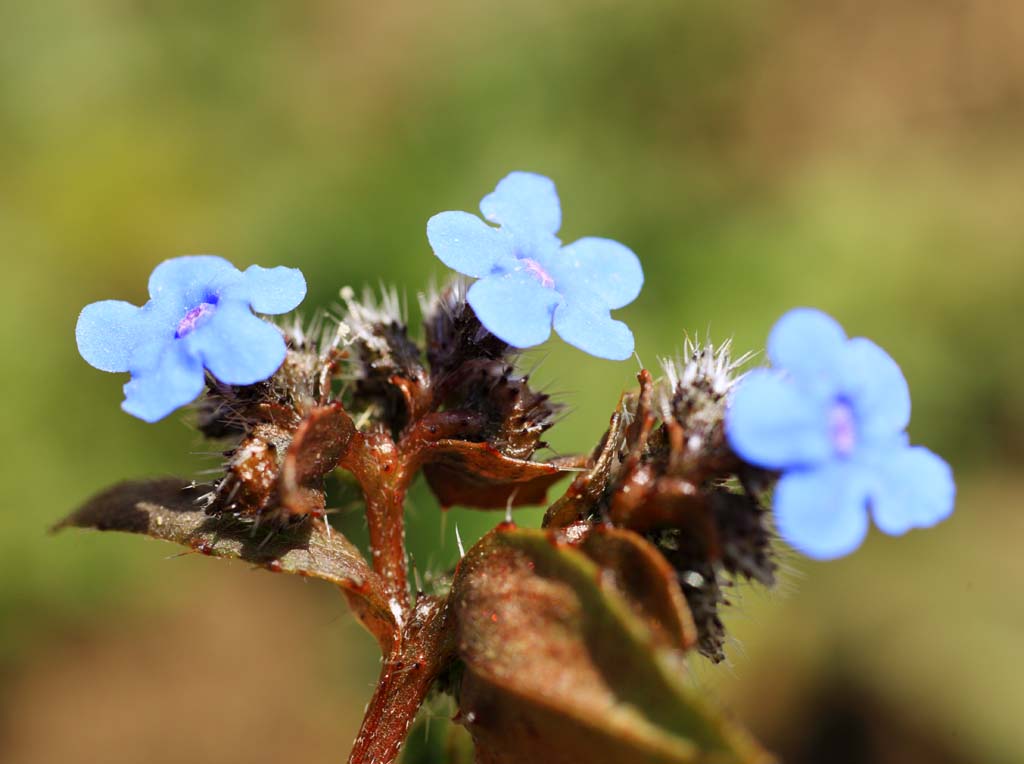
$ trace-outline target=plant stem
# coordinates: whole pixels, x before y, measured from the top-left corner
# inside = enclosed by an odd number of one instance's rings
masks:
[[[435,598],[422,596],[417,602],[410,619],[385,658],[377,687],[369,703],[357,738],[349,758],[349,764],[391,764],[398,759],[399,752],[418,711],[432,684],[448,662],[452,651],[450,629],[446,628],[446,606]]]
[[[408,426],[397,444],[389,434],[382,431],[356,432],[338,466],[351,472],[361,486],[365,502],[373,569],[381,578],[396,627],[388,643],[385,631],[376,630],[384,652],[382,671],[375,691],[368,706],[349,760],[350,764],[389,764],[395,760],[419,709],[434,680],[450,661],[454,651],[450,629],[446,628],[445,605],[436,598],[420,595],[414,605],[409,598],[405,544],[404,501],[409,486],[422,465],[430,445],[479,424],[477,416],[468,412],[432,412],[419,417]]]
[[[405,547],[404,500],[411,476],[407,475],[401,456],[392,439],[383,432],[355,433],[352,445],[340,465],[351,472],[360,484],[364,495],[372,556],[372,567],[382,578],[393,610],[400,626],[409,607],[407,584],[407,565]]]
[[[431,444],[478,424],[479,416],[468,412],[435,412],[421,417],[409,426],[398,444],[385,432],[355,432],[348,450],[339,465],[353,474],[361,486],[365,500],[373,569],[382,577],[394,612],[400,626],[408,610],[407,563],[405,548],[404,502],[408,488],[420,468],[427,449]]]

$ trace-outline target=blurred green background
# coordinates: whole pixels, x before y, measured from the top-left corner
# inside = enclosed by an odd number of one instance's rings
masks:
[[[512,168],[539,171],[556,179],[564,206],[563,239],[604,235],[628,243],[643,259],[648,283],[638,301],[618,314],[634,328],[645,365],[679,350],[686,332],[734,338],[739,350],[760,348],[774,319],[792,305],[817,305],[883,346],[901,363],[914,392],[913,438],[949,458],[961,491],[955,516],[935,530],[895,539],[873,534],[859,553],[826,566],[789,554],[778,592],[736,591],[729,666],[696,663],[695,677],[790,762],[1024,762],[1024,654],[1022,458],[1024,451],[1024,354],[1018,334],[1024,307],[1024,5],[1007,0],[771,0],[439,2],[53,0],[0,3],[0,207],[4,526],[0,538],[0,761],[11,762],[342,761],[378,669],[374,647],[332,590],[191,556],[152,541],[92,534],[45,535],[48,526],[95,491],[125,477],[199,473],[217,463],[179,415],[152,427],[119,412],[121,378],[91,370],[76,354],[72,329],[81,306],[106,297],[144,302],[146,277],[157,262],[179,254],[211,252],[245,264],[298,266],[312,286],[305,308],[332,305],[342,285],[395,283],[409,298],[446,274],[425,243],[425,220],[442,209],[470,209]],[[549,438],[559,453],[591,449],[637,366],[598,361],[554,341],[526,360],[573,411]],[[472,541],[498,518],[453,509],[443,525],[428,493],[412,495],[410,545],[421,572],[440,569],[455,559],[454,527]]]

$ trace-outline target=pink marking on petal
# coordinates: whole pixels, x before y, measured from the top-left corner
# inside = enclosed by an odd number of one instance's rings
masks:
[[[176,339],[184,337],[192,332],[202,324],[206,322],[211,315],[215,312],[217,306],[213,303],[204,302],[189,310],[179,323],[175,335]]]
[[[520,258],[521,262],[524,263],[527,271],[532,276],[545,288],[553,288],[555,284],[554,280],[541,265],[538,261],[530,258]]]
[[[840,456],[848,456],[855,450],[857,438],[856,421],[851,405],[844,401],[838,401],[831,409],[829,413],[829,424],[832,443]]]

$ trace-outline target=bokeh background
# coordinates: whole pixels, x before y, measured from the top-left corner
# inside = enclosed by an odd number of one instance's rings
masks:
[[[696,679],[792,764],[1022,762],[1024,697],[1024,505],[1024,350],[1024,5],[1010,0],[774,0],[437,2],[52,0],[0,3],[0,304],[3,524],[0,534],[0,761],[9,762],[342,761],[378,669],[374,647],[329,588],[196,557],[148,540],[92,534],[46,535],[48,526],[95,491],[124,477],[199,473],[217,463],[179,415],[152,427],[119,412],[121,379],[90,369],[76,354],[72,328],[84,303],[114,297],[143,302],[147,275],[161,259],[208,251],[245,264],[298,266],[312,285],[306,308],[333,304],[342,285],[394,283],[410,298],[445,273],[426,245],[424,221],[442,209],[468,209],[512,168],[553,176],[563,197],[565,240],[599,234],[627,242],[643,258],[648,282],[639,300],[619,314],[633,326],[645,364],[680,350],[686,332],[733,338],[739,349],[759,349],[774,319],[792,305],[817,305],[887,348],[901,363],[915,395],[911,436],[954,464],[960,488],[957,514],[938,528],[895,539],[876,534],[851,558],[819,565],[790,554],[778,592],[736,591],[729,665],[696,664]],[[573,411],[550,435],[559,453],[591,449],[637,366],[598,361],[553,341],[527,361]],[[443,521],[428,494],[413,493],[411,547],[421,572],[440,569],[455,560],[454,527],[470,542],[497,518],[455,509]],[[357,510],[347,503],[337,522],[357,527]]]

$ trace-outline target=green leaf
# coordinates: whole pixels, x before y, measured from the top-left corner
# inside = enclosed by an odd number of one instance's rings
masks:
[[[682,650],[692,642],[692,625],[679,609],[685,606],[660,583],[668,573],[639,541],[626,540],[625,532],[576,545],[555,533],[502,526],[479,542],[460,563],[453,585],[452,599],[458,631],[459,652],[466,669],[460,689],[461,717],[476,742],[480,764],[510,764],[528,761],[565,764],[767,764],[773,761],[748,735],[703,701],[686,682]],[[643,592],[642,602],[630,602]]]
[[[210,491],[210,486],[197,486],[177,478],[119,483],[95,496],[53,528],[55,532],[68,527],[135,533],[177,543],[209,556],[240,559],[272,571],[320,579],[340,587],[364,624],[383,643],[389,639],[397,627],[379,578],[369,567],[357,549],[340,533],[309,522],[290,530],[254,531],[253,523],[241,521],[229,514],[207,515],[201,505],[203,497]]]

